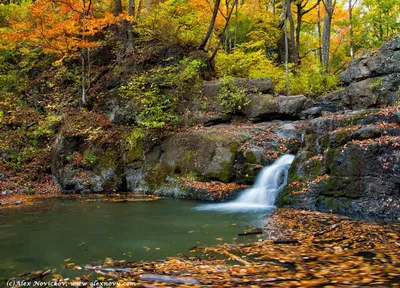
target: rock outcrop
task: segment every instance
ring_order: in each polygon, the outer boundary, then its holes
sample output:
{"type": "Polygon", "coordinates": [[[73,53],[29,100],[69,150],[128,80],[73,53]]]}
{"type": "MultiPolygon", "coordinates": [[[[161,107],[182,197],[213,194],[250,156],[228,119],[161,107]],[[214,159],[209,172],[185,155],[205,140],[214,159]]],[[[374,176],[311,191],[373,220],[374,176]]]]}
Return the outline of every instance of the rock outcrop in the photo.
{"type": "Polygon", "coordinates": [[[346,107],[350,109],[359,109],[377,107],[384,107],[395,104],[399,100],[400,72],[400,37],[395,40],[385,45],[373,54],[356,59],[350,63],[348,69],[341,74],[341,80],[346,87],[321,98],[323,100],[346,107]]]}
{"type": "MultiPolygon", "coordinates": [[[[240,115],[253,122],[258,122],[274,120],[297,120],[302,118],[302,111],[311,108],[314,103],[311,99],[302,95],[292,96],[278,96],[273,94],[273,89],[272,80],[268,78],[251,79],[237,78],[233,78],[233,82],[236,86],[245,90],[249,101],[248,105],[242,108],[240,115]]],[[[202,85],[201,92],[207,104],[205,110],[213,115],[210,122],[210,114],[202,117],[202,123],[206,125],[210,123],[221,123],[229,121],[228,117],[223,118],[224,110],[218,98],[222,85],[218,79],[213,81],[205,81],[202,85]]]]}
{"type": "MultiPolygon", "coordinates": [[[[159,195],[206,200],[214,199],[210,193],[206,193],[207,188],[197,187],[190,182],[204,182],[215,181],[222,183],[252,184],[260,169],[271,162],[284,153],[295,153],[300,145],[303,121],[290,124],[283,122],[273,122],[271,123],[262,123],[255,125],[222,125],[193,129],[186,131],[178,132],[166,137],[160,144],[155,146],[136,161],[125,163],[125,173],[128,190],[132,191],[139,190],[153,192],[159,195]]],[[[237,196],[238,190],[235,188],[228,193],[232,197],[237,196]]]]}
{"type": "Polygon", "coordinates": [[[122,149],[120,140],[121,136],[120,131],[111,125],[98,115],[93,113],[87,113],[66,115],[59,133],[53,145],[51,163],[52,171],[58,183],[65,192],[95,193],[121,191],[126,190],[125,179],[123,174],[122,149]]]}
{"type": "MultiPolygon", "coordinates": [[[[226,199],[237,195],[240,185],[252,184],[260,169],[285,153],[295,153],[300,146],[303,122],[290,122],[275,121],[270,123],[227,125],[185,129],[163,137],[154,142],[152,138],[134,130],[113,131],[113,125],[106,125],[103,131],[94,128],[86,134],[74,133],[83,129],[71,130],[67,124],[62,127],[52,150],[52,165],[53,173],[64,190],[74,192],[143,191],[160,195],[206,200],[226,199]],[[214,195],[206,184],[214,181],[229,188],[226,194],[214,195]]],[[[65,123],[81,121],[73,118],[64,120],[65,123]]]]}
{"type": "Polygon", "coordinates": [[[364,216],[395,218],[400,217],[400,111],[395,107],[391,107],[384,110],[368,110],[338,115],[334,114],[330,117],[318,118],[311,121],[306,129],[305,140],[289,171],[289,183],[285,190],[278,196],[278,205],[284,206],[344,214],[356,214],[364,216]]]}

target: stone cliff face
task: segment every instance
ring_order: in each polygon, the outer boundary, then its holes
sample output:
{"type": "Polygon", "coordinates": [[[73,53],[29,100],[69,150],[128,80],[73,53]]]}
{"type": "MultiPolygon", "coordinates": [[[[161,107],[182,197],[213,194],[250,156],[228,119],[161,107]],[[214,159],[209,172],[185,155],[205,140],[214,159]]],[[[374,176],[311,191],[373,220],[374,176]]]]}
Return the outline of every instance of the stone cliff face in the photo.
{"type": "Polygon", "coordinates": [[[312,120],[307,127],[303,147],[297,155],[289,171],[289,183],[285,190],[280,194],[277,202],[281,206],[286,206],[310,210],[316,210],[344,214],[356,214],[364,216],[396,218],[400,217],[400,111],[395,107],[391,107],[384,110],[369,110],[353,112],[342,115],[335,115],[312,120]]]}
{"type": "Polygon", "coordinates": [[[397,39],[387,44],[373,54],[356,59],[350,63],[348,69],[341,74],[341,80],[346,87],[341,90],[332,93],[320,99],[322,101],[331,102],[353,110],[358,109],[378,107],[386,107],[389,105],[394,105],[399,98],[400,72],[400,38],[397,39]]]}
{"type": "MultiPolygon", "coordinates": [[[[146,143],[145,137],[139,137],[129,144],[129,134],[120,133],[121,138],[126,137],[125,141],[116,141],[111,145],[91,141],[89,137],[82,135],[72,135],[63,129],[56,141],[53,148],[53,172],[64,189],[71,192],[82,192],[86,193],[118,191],[141,191],[163,195],[186,198],[195,198],[205,200],[216,200],[204,189],[200,192],[191,182],[199,184],[214,181],[223,185],[233,182],[239,185],[244,185],[253,183],[259,170],[282,154],[287,153],[294,153],[299,149],[303,124],[301,121],[291,123],[278,121],[268,123],[252,124],[221,125],[209,127],[197,127],[176,132],[158,139],[156,143],[146,143]],[[74,155],[80,155],[80,163],[73,162],[74,155]],[[92,163],[87,163],[92,159],[92,163]]],[[[237,190],[232,195],[227,197],[236,196],[237,190]]]]}
{"type": "Polygon", "coordinates": [[[331,104],[344,107],[346,112],[327,115],[310,121],[306,129],[305,140],[289,171],[289,184],[279,196],[277,203],[281,206],[285,206],[345,214],[356,214],[367,216],[396,218],[400,217],[400,106],[392,106],[398,104],[400,80],[400,37],[384,46],[373,54],[350,62],[348,69],[341,74],[341,80],[347,87],[319,99],[322,105],[331,104]],[[372,107],[389,107],[381,110],[357,110],[372,107]]]}

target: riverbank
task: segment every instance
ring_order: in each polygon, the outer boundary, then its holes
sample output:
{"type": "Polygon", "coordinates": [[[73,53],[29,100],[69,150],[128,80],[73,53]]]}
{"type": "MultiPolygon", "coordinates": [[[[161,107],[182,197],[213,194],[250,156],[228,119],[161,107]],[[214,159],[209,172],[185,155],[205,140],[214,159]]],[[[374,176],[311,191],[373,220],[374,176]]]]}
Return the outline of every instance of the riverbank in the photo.
{"type": "Polygon", "coordinates": [[[400,277],[400,222],[381,222],[366,221],[317,212],[311,212],[286,209],[279,209],[266,219],[262,238],[256,242],[248,244],[224,244],[211,247],[196,247],[189,252],[202,252],[194,256],[174,257],[159,261],[131,262],[108,259],[94,266],[90,265],[83,267],[68,263],[63,265],[76,271],[80,277],[68,280],[56,272],[48,272],[43,281],[52,279],[61,283],[70,283],[82,281],[94,281],[105,282],[120,281],[119,287],[127,287],[128,283],[136,283],[137,287],[236,287],[240,286],[249,287],[386,287],[399,287],[400,277]]]}
{"type": "Polygon", "coordinates": [[[115,203],[120,202],[136,202],[151,201],[160,199],[161,197],[153,195],[147,195],[143,193],[116,193],[94,194],[64,194],[59,190],[53,193],[36,194],[32,195],[20,194],[14,194],[4,195],[0,200],[0,209],[8,209],[17,208],[34,205],[46,200],[51,199],[70,200],[74,200],[82,202],[91,202],[96,201],[111,202],[115,203]]]}

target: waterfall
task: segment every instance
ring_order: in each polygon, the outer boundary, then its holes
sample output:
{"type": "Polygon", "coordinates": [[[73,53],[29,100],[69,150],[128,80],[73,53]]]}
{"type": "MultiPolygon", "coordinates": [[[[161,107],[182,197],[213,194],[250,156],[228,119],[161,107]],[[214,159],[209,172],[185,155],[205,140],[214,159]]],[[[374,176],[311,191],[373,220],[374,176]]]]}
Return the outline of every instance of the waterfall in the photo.
{"type": "Polygon", "coordinates": [[[284,187],[287,183],[288,174],[288,170],[295,156],[287,154],[276,159],[274,163],[262,169],[256,180],[254,186],[243,191],[239,198],[230,202],[219,204],[202,205],[196,208],[198,210],[215,210],[226,211],[249,210],[256,210],[274,208],[275,199],[277,195],[284,187]]]}

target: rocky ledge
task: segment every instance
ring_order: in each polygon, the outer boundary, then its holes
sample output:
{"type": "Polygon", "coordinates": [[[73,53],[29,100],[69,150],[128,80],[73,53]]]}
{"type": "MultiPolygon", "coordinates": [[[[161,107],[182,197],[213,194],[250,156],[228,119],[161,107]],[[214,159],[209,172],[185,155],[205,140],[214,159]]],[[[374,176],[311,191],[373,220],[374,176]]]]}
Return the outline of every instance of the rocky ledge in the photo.
{"type": "Polygon", "coordinates": [[[315,119],[310,122],[306,129],[305,139],[301,148],[290,168],[288,185],[278,198],[278,206],[292,207],[301,209],[384,218],[400,218],[400,107],[391,107],[380,110],[365,110],[315,119]]]}
{"type": "Polygon", "coordinates": [[[323,102],[333,103],[351,109],[360,109],[378,107],[385,107],[396,104],[398,98],[400,82],[400,37],[395,40],[388,43],[372,55],[366,55],[360,58],[353,60],[349,65],[348,69],[341,74],[341,80],[346,87],[338,91],[332,93],[318,99],[323,102]]]}
{"type": "Polygon", "coordinates": [[[86,129],[69,129],[76,126],[67,123],[83,122],[90,115],[82,116],[70,115],[64,120],[64,124],[53,146],[52,166],[54,175],[65,192],[94,193],[112,191],[142,191],[159,195],[205,200],[226,200],[235,197],[241,189],[254,182],[256,176],[261,168],[269,164],[279,156],[285,153],[296,153],[299,148],[304,121],[287,122],[283,121],[266,122],[255,124],[250,123],[224,124],[208,127],[198,126],[167,133],[156,139],[137,130],[117,128],[109,123],[102,127],[100,123],[90,123],[91,131],[84,133],[78,132],[86,129]],[[101,130],[100,137],[95,133],[101,130]]]}

